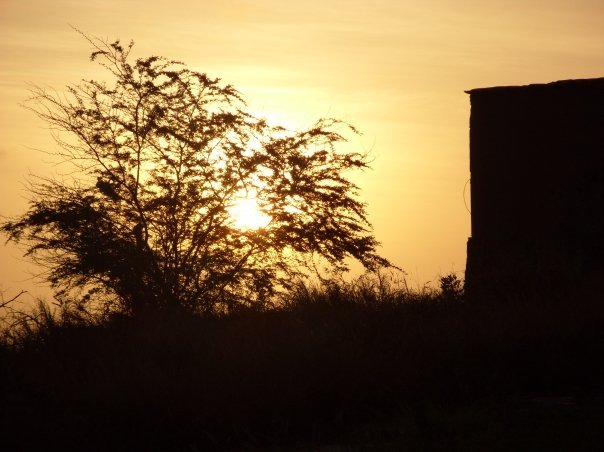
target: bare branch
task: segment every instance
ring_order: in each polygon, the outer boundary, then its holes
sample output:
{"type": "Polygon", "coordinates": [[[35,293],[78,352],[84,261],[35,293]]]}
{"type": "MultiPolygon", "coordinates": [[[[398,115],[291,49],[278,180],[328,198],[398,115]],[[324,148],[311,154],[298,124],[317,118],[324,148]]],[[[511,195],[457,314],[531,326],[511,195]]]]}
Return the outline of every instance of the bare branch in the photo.
{"type": "Polygon", "coordinates": [[[2,301],[0,303],[0,308],[3,308],[7,306],[11,303],[16,300],[22,295],[29,292],[22,290],[19,293],[10,299],[8,300],[4,300],[3,296],[2,299],[2,301]]]}

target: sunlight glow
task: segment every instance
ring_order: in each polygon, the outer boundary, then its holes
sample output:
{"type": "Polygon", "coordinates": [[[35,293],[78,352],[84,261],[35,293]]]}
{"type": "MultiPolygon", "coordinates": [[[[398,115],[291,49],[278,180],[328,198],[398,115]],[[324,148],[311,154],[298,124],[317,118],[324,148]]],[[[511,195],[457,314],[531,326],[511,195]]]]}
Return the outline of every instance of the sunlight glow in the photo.
{"type": "Polygon", "coordinates": [[[253,197],[239,198],[230,209],[229,207],[229,211],[234,220],[234,226],[242,230],[254,230],[266,227],[270,222],[272,218],[260,209],[257,199],[253,197]]]}

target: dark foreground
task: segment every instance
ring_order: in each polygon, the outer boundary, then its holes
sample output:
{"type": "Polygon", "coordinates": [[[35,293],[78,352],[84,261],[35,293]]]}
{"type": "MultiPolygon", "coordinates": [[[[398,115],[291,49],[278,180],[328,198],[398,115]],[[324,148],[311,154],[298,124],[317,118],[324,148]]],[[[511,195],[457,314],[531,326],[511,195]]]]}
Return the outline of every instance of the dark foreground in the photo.
{"type": "Polygon", "coordinates": [[[351,302],[339,297],[322,297],[276,311],[243,313],[226,318],[201,319],[189,315],[164,313],[137,319],[116,316],[100,326],[57,324],[35,333],[18,348],[0,347],[0,450],[130,450],[163,451],[247,450],[407,450],[512,451],[523,450],[598,451],[603,446],[604,312],[598,300],[544,305],[525,304],[489,306],[433,297],[403,303],[351,302]]]}

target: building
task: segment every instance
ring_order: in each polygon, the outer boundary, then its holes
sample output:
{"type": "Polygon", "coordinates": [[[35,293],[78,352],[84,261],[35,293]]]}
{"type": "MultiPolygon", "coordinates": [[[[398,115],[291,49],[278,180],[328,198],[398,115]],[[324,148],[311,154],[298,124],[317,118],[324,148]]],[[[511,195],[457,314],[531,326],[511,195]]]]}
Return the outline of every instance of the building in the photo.
{"type": "Polygon", "coordinates": [[[535,297],[547,299],[570,294],[577,289],[594,288],[600,290],[603,283],[604,237],[603,211],[604,171],[604,78],[560,81],[547,84],[482,88],[469,91],[471,106],[470,133],[471,209],[471,236],[468,243],[466,286],[469,295],[485,298],[535,297]]]}

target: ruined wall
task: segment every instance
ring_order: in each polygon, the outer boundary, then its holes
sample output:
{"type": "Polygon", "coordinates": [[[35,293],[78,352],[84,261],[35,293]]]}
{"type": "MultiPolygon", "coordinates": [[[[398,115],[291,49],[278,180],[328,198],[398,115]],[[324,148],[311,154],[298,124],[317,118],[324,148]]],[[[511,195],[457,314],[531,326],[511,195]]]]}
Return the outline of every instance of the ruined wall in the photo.
{"type": "Polygon", "coordinates": [[[563,81],[548,84],[477,89],[469,91],[471,106],[470,131],[471,209],[472,216],[466,272],[466,286],[470,293],[493,298],[522,295],[544,297],[572,292],[578,285],[602,285],[603,253],[604,131],[604,78],[563,81]]]}

